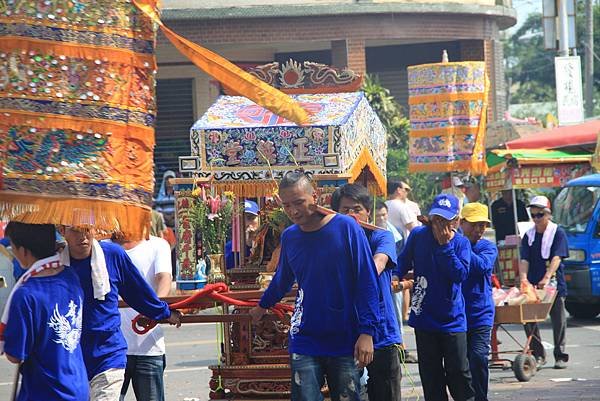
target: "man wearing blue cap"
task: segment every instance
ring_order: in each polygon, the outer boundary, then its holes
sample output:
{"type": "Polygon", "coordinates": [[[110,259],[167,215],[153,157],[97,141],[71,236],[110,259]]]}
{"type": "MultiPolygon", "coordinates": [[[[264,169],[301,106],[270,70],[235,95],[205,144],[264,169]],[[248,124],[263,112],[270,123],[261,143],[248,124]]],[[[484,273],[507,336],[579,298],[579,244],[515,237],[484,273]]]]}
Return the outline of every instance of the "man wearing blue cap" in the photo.
{"type": "Polygon", "coordinates": [[[435,197],[429,212],[429,224],[413,229],[409,236],[405,247],[398,259],[398,277],[403,278],[410,269],[414,269],[414,291],[408,324],[415,329],[419,369],[425,400],[430,401],[448,401],[447,386],[454,401],[473,401],[474,393],[467,355],[467,325],[464,301],[460,286],[468,277],[471,252],[469,240],[455,230],[459,219],[459,201],[453,194],[442,194],[435,197]]]}
{"type": "MultiPolygon", "coordinates": [[[[244,224],[246,236],[245,239],[246,249],[245,256],[249,256],[255,234],[259,226],[259,221],[258,217],[260,209],[256,202],[249,200],[245,200],[244,205],[244,224]]],[[[225,246],[225,260],[226,268],[229,269],[235,267],[235,255],[232,249],[232,242],[230,239],[225,246]]]]}

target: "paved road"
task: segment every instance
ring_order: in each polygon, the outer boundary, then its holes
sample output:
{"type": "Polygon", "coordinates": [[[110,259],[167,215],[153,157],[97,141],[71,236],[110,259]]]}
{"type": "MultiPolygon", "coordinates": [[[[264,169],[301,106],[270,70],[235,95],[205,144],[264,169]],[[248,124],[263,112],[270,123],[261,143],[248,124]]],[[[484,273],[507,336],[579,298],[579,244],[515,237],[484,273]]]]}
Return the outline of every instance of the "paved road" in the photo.
{"type": "MultiPolygon", "coordinates": [[[[570,319],[567,335],[567,349],[571,356],[571,362],[567,370],[554,370],[551,349],[548,366],[538,372],[530,382],[522,383],[517,381],[511,371],[494,370],[491,374],[490,401],[528,401],[538,400],[543,401],[600,400],[600,318],[585,321],[570,319]]],[[[217,348],[216,341],[216,327],[212,324],[190,324],[179,329],[165,327],[168,354],[166,376],[167,401],[208,401],[208,382],[210,375],[207,365],[216,363],[217,348]]],[[[416,364],[407,365],[409,376],[405,374],[403,381],[403,400],[423,400],[416,364]]],[[[0,379],[0,400],[9,400],[14,369],[3,357],[0,361],[0,371],[4,373],[0,379]]],[[[512,341],[506,334],[500,333],[501,344],[500,349],[505,350],[514,348],[512,341]]],[[[552,342],[551,328],[549,322],[542,325],[542,337],[544,341],[552,342]]],[[[524,340],[524,335],[521,326],[505,326],[517,339],[524,340]]],[[[414,349],[414,335],[410,329],[405,334],[405,340],[410,349],[414,349]]],[[[131,401],[136,400],[131,389],[126,400],[131,401]]]]}

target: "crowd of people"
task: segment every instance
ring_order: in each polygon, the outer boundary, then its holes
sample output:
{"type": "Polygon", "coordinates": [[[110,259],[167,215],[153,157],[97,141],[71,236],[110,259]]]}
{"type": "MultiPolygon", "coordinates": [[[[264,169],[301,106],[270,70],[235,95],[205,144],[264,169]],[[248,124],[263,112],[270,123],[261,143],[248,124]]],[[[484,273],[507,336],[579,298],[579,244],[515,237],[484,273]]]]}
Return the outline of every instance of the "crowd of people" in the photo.
{"type": "MultiPolygon", "coordinates": [[[[482,237],[491,223],[488,207],[479,202],[480,192],[464,184],[462,200],[450,191],[436,196],[423,217],[417,203],[407,199],[411,187],[404,181],[389,181],[387,203],[374,201],[367,189],[357,184],[346,184],[332,194],[331,205],[338,215],[323,215],[315,208],[317,197],[309,178],[300,172],[287,173],[281,183],[279,194],[284,210],[294,224],[283,233],[279,265],[276,273],[257,306],[250,311],[256,322],[296,284],[298,289],[294,314],[291,319],[289,352],[292,378],[292,400],[320,400],[323,385],[327,383],[331,400],[361,400],[361,375],[367,376],[366,391],[370,401],[401,400],[402,363],[407,360],[403,342],[402,322],[405,318],[404,306],[408,305],[408,323],[415,331],[419,373],[426,401],[448,400],[449,395],[455,400],[487,400],[489,377],[488,363],[495,308],[492,296],[492,277],[498,254],[496,244],[482,237]],[[357,224],[374,221],[378,227],[357,224]]],[[[542,288],[556,278],[560,291],[551,312],[555,341],[555,368],[566,368],[564,313],[564,275],[561,261],[568,253],[564,232],[552,223],[550,205],[546,197],[534,197],[528,206],[535,225],[522,239],[520,273],[521,281],[542,288]]],[[[527,324],[526,334],[533,333],[532,352],[540,365],[546,362],[537,325],[527,324]]]]}
{"type": "Polygon", "coordinates": [[[179,327],[181,313],[171,309],[158,297],[167,295],[171,287],[171,264],[169,243],[157,237],[135,242],[113,237],[113,241],[97,241],[91,228],[59,226],[58,230],[66,242],[57,252],[56,229],[55,225],[9,222],[5,231],[15,256],[24,272],[17,282],[5,307],[0,328],[3,351],[10,362],[18,364],[22,378],[17,400],[42,400],[115,401],[124,396],[131,380],[137,400],[164,400],[163,372],[164,368],[164,340],[159,326],[142,336],[133,333],[131,326],[131,311],[119,309],[119,297],[139,313],[153,320],[164,320],[179,327]]]}
{"type": "MultiPolygon", "coordinates": [[[[249,311],[255,323],[297,284],[297,295],[289,332],[292,400],[317,401],[326,382],[332,400],[359,400],[365,378],[369,401],[400,401],[403,362],[416,361],[426,401],[448,400],[448,392],[454,400],[487,400],[489,376],[488,359],[495,308],[492,297],[492,276],[498,254],[496,244],[482,237],[490,223],[488,207],[478,202],[479,192],[473,190],[461,199],[451,192],[437,195],[423,216],[417,203],[409,199],[410,187],[406,181],[389,181],[387,202],[375,201],[366,188],[358,184],[345,184],[332,194],[331,206],[338,214],[323,215],[316,209],[317,194],[309,178],[303,172],[290,172],[280,181],[279,196],[283,208],[293,224],[282,233],[278,269],[258,305],[249,311]],[[403,321],[415,329],[416,356],[404,349],[403,321]]],[[[19,364],[22,377],[18,400],[72,400],[115,401],[124,398],[131,383],[137,400],[164,400],[165,343],[160,326],[141,336],[133,331],[130,321],[138,314],[179,326],[181,314],[159,299],[170,293],[172,276],[171,247],[164,239],[152,235],[149,240],[131,241],[115,234],[110,241],[96,241],[92,228],[30,224],[10,222],[4,231],[23,272],[6,305],[0,326],[2,350],[10,361],[19,364]],[[132,308],[118,310],[119,296],[132,308]],[[57,231],[66,242],[57,250],[57,231]]],[[[566,321],[564,302],[566,291],[562,260],[569,255],[565,232],[551,221],[551,205],[546,197],[537,196],[527,205],[535,225],[525,233],[521,244],[520,281],[538,286],[556,285],[559,291],[551,311],[554,340],[555,368],[565,368],[569,356],[565,353],[566,321]]],[[[547,362],[537,325],[526,324],[526,334],[533,334],[531,349],[540,366],[547,362]]],[[[256,202],[245,202],[245,218],[254,232],[259,211],[256,202]]],[[[512,210],[512,199],[505,194],[492,208],[492,217],[512,210]]],[[[501,228],[501,235],[510,235],[510,230],[501,228]]]]}

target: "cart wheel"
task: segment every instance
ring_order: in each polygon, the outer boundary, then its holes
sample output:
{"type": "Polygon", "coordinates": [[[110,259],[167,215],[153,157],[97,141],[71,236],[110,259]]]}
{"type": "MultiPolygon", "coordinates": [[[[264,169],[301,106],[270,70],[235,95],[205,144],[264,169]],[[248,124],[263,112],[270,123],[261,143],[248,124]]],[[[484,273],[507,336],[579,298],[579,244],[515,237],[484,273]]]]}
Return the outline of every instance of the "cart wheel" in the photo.
{"type": "Polygon", "coordinates": [[[528,355],[527,358],[529,362],[530,366],[533,366],[533,369],[532,376],[535,376],[537,372],[537,362],[534,356],[532,355],[528,355]]]}
{"type": "Polygon", "coordinates": [[[516,356],[513,365],[513,369],[515,376],[518,380],[522,382],[528,382],[535,373],[536,369],[536,365],[535,360],[532,356],[525,354],[520,354],[516,356]]]}

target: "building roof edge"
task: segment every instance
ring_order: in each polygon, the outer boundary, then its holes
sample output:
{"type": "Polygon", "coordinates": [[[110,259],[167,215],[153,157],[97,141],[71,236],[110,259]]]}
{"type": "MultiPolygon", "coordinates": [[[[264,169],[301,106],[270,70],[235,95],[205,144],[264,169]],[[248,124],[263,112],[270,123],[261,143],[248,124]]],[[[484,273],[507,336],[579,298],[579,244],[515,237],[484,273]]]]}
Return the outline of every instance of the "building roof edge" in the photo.
{"type": "Polygon", "coordinates": [[[498,5],[493,6],[453,3],[351,3],[345,4],[277,5],[268,5],[236,7],[194,8],[167,8],[162,10],[162,19],[167,22],[174,21],[191,21],[223,19],[268,18],[330,16],[355,15],[400,14],[448,14],[461,15],[488,16],[496,19],[500,29],[506,29],[516,23],[517,14],[514,8],[498,5]]]}

